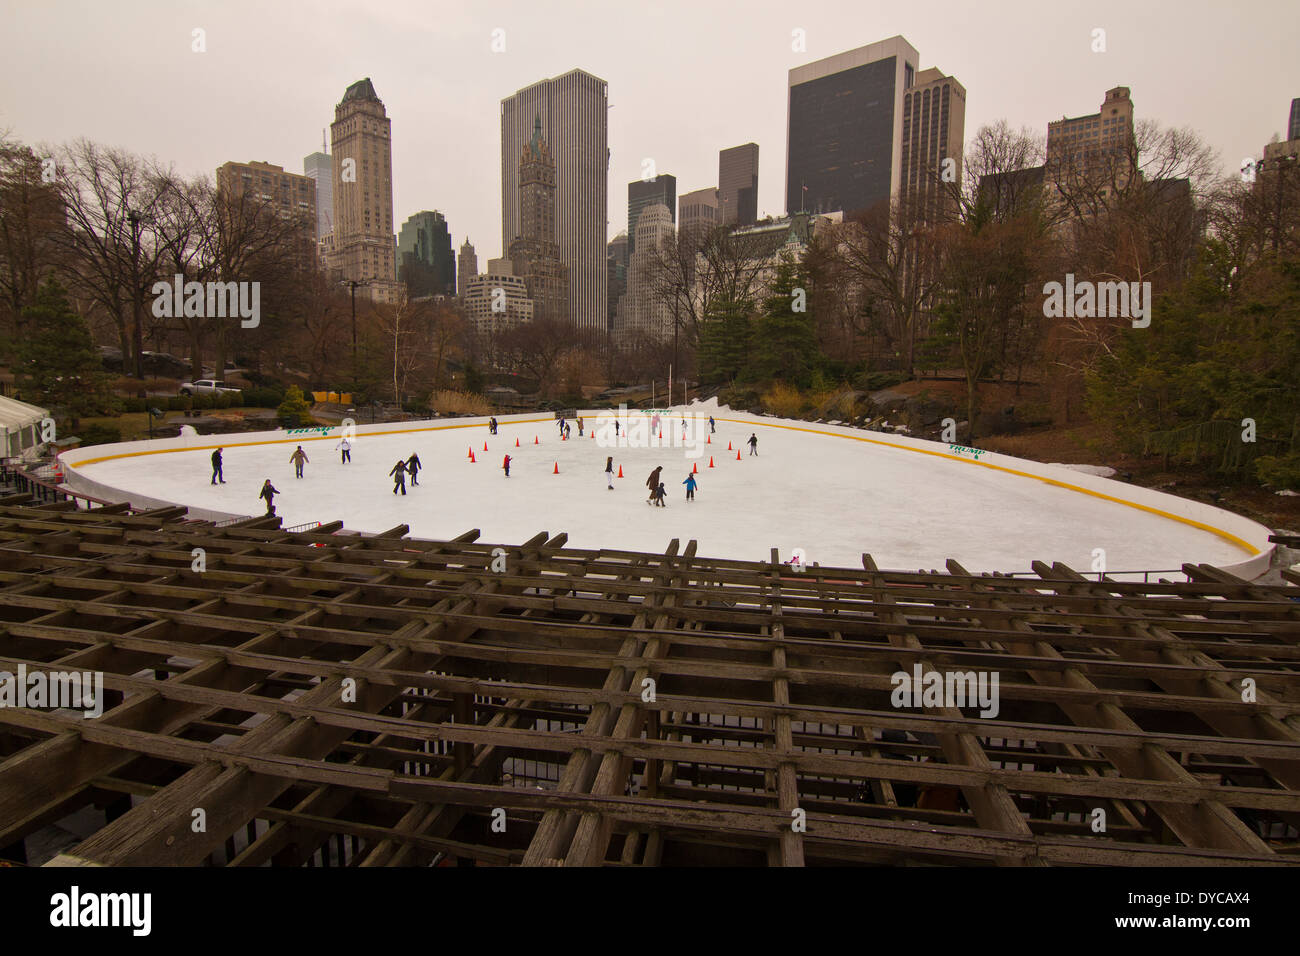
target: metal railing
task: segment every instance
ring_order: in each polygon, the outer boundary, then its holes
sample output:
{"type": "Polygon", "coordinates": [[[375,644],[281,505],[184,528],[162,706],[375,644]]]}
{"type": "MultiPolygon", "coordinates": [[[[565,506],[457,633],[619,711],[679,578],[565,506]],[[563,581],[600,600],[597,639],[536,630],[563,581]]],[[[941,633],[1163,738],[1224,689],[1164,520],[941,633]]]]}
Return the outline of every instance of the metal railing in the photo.
{"type": "MultiPolygon", "coordinates": [[[[117,504],[60,485],[61,476],[51,463],[38,463],[14,457],[0,458],[0,482],[43,503],[62,501],[72,501],[80,511],[117,504]]],[[[138,513],[138,509],[128,507],[127,513],[138,513]]]]}

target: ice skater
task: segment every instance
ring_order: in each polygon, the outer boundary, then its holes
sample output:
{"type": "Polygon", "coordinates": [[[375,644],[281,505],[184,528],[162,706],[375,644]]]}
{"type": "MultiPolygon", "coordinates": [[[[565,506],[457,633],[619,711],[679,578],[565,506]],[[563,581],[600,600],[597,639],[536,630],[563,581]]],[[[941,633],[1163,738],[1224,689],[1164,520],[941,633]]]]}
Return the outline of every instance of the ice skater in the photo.
{"type": "Polygon", "coordinates": [[[279,494],[278,490],[273,487],[269,478],[267,477],[258,496],[265,500],[267,509],[266,516],[275,516],[275,509],[273,503],[274,495],[279,494]]]}
{"type": "Polygon", "coordinates": [[[662,470],[662,466],[658,466],[652,472],[647,480],[646,485],[650,492],[647,502],[653,504],[660,482],[660,474],[662,470]]]}
{"type": "Polygon", "coordinates": [[[584,425],[582,417],[578,417],[577,422],[579,430],[579,436],[580,438],[584,437],[584,425]]]}
{"type": "Polygon", "coordinates": [[[605,470],[609,490],[614,490],[614,486],[613,482],[614,478],[614,469],[612,456],[607,457],[607,462],[605,470]]]}
{"type": "Polygon", "coordinates": [[[411,477],[411,483],[413,487],[419,485],[418,476],[419,470],[423,467],[417,453],[413,453],[407,460],[406,464],[407,470],[411,477]]]}
{"type": "Polygon", "coordinates": [[[336,450],[341,451],[341,464],[345,464],[350,463],[351,459],[350,453],[351,447],[350,441],[344,436],[336,445],[336,450]]]}
{"type": "Polygon", "coordinates": [[[690,501],[694,500],[697,483],[694,474],[688,474],[683,484],[686,486],[686,500],[690,501]]]}
{"type": "Polygon", "coordinates": [[[211,484],[226,483],[224,479],[222,470],[223,466],[222,455],[222,448],[218,447],[213,453],[211,457],[212,468],[213,470],[211,484]]]}
{"type": "Polygon", "coordinates": [[[751,437],[746,441],[750,448],[750,456],[757,456],[757,451],[756,451],[758,440],[755,433],[751,433],[751,437]]]}
{"type": "Polygon", "coordinates": [[[497,420],[493,416],[489,422],[489,429],[490,435],[496,436],[497,432],[497,420]]]}
{"type": "Polygon", "coordinates": [[[616,435],[616,441],[619,436],[620,432],[620,424],[618,420],[614,418],[614,424],[616,435]]]}
{"type": "Polygon", "coordinates": [[[390,471],[389,476],[394,478],[394,485],[393,494],[396,495],[400,489],[402,495],[406,496],[406,486],[405,482],[406,472],[406,461],[399,459],[393,469],[390,471]]]}
{"type": "Polygon", "coordinates": [[[511,461],[511,456],[507,455],[504,456],[503,465],[504,477],[509,478],[509,473],[511,461]]]}
{"type": "Polygon", "coordinates": [[[565,430],[566,420],[564,416],[561,416],[558,423],[559,431],[562,437],[565,430]]]}
{"type": "Polygon", "coordinates": [[[303,470],[304,466],[309,460],[300,444],[289,460],[295,465],[295,477],[299,479],[303,478],[303,470]]]}
{"type": "Polygon", "coordinates": [[[662,483],[660,483],[654,495],[655,503],[658,507],[666,507],[666,486],[662,483]]]}
{"type": "Polygon", "coordinates": [[[710,429],[710,433],[716,433],[716,424],[712,415],[709,418],[710,429]]]}

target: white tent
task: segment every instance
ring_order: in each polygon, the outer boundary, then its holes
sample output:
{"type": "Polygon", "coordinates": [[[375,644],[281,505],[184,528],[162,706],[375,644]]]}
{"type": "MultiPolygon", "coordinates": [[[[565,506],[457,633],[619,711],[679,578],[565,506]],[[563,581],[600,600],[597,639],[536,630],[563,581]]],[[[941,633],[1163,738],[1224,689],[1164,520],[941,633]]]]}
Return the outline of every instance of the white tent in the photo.
{"type": "Polygon", "coordinates": [[[41,421],[50,416],[47,410],[8,397],[0,396],[0,434],[3,434],[3,446],[0,451],[4,457],[17,457],[34,454],[36,449],[41,443],[41,421]]]}

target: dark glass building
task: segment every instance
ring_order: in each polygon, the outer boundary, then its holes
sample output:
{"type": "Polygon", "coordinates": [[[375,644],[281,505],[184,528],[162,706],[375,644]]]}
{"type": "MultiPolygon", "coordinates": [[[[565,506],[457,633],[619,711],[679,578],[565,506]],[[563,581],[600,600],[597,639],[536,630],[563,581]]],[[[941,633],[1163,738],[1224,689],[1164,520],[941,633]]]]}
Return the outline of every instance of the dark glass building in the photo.
{"type": "Polygon", "coordinates": [[[896,184],[901,157],[903,95],[914,81],[919,55],[904,39],[897,37],[790,70],[789,83],[786,212],[843,213],[848,217],[889,199],[896,184]]]}
{"type": "Polygon", "coordinates": [[[406,284],[412,297],[432,295],[456,295],[455,262],[448,225],[441,213],[436,211],[422,211],[410,217],[402,227],[398,239],[399,281],[406,284]]]}
{"type": "Polygon", "coordinates": [[[759,146],[753,142],[744,145],[721,150],[719,156],[718,201],[720,208],[718,220],[725,225],[745,226],[754,224],[757,220],[757,203],[759,160],[759,146]]]}

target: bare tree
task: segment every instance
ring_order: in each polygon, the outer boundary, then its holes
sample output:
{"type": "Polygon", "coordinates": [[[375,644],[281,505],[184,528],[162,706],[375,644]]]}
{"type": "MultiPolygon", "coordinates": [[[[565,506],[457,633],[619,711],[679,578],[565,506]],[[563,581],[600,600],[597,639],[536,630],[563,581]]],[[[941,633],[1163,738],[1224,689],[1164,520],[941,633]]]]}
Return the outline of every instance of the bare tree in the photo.
{"type": "Polygon", "coordinates": [[[21,322],[22,309],[35,301],[40,281],[47,272],[56,266],[58,257],[55,238],[63,222],[61,201],[55,184],[44,181],[42,160],[30,148],[22,145],[0,132],[0,296],[15,325],[21,322]]]}

